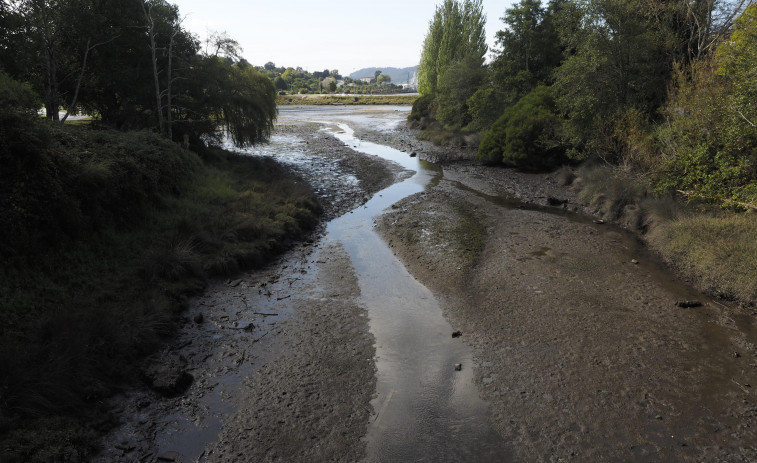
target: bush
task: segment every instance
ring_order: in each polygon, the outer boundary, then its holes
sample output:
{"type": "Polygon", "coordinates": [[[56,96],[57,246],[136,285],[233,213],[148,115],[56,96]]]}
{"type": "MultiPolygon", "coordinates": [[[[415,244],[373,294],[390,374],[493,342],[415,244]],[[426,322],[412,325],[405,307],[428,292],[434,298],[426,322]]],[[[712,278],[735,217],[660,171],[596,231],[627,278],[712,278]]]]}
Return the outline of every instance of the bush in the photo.
{"type": "Polygon", "coordinates": [[[493,163],[502,163],[506,165],[532,171],[545,170],[556,167],[564,161],[564,149],[558,137],[561,123],[555,112],[554,98],[549,87],[539,86],[518,101],[515,105],[508,108],[489,130],[479,148],[477,158],[493,163]]]}
{"type": "Polygon", "coordinates": [[[418,98],[413,104],[411,112],[407,119],[410,121],[419,121],[425,118],[433,119],[435,117],[436,109],[436,101],[434,96],[430,94],[424,95],[418,98]]]}
{"type": "Polygon", "coordinates": [[[38,95],[32,90],[30,85],[26,83],[21,83],[14,80],[4,72],[0,71],[0,108],[5,112],[11,111],[25,113],[31,115],[35,115],[41,106],[41,101],[38,95]]]}

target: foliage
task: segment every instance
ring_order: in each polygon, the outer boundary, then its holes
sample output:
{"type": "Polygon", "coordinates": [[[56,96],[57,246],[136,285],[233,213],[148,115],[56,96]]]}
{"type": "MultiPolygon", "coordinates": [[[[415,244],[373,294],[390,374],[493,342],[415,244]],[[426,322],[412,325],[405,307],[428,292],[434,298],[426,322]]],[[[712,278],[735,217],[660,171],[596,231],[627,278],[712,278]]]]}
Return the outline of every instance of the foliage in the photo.
{"type": "MultiPolygon", "coordinates": [[[[0,295],[0,425],[9,420],[29,420],[41,415],[70,417],[72,422],[88,423],[98,411],[98,402],[112,391],[112,385],[136,380],[139,359],[156,349],[164,337],[171,333],[186,297],[203,289],[206,279],[261,264],[316,225],[320,207],[311,189],[272,160],[263,160],[205,148],[204,159],[148,131],[123,133],[109,130],[57,125],[16,114],[19,123],[10,126],[4,119],[0,166],[0,295]]],[[[45,461],[58,461],[48,453],[58,443],[36,438],[34,446],[20,446],[18,433],[0,439],[4,458],[30,462],[34,455],[45,461]]],[[[40,427],[27,421],[30,437],[40,427]]],[[[55,434],[50,439],[65,440],[67,436],[55,434]]],[[[72,424],[73,439],[79,435],[72,424]]]]}
{"type": "Polygon", "coordinates": [[[420,121],[425,118],[434,118],[436,113],[436,98],[432,95],[429,94],[425,95],[421,95],[414,103],[410,114],[407,118],[411,121],[420,121]]]}
{"type": "Polygon", "coordinates": [[[445,0],[444,4],[438,6],[424,42],[420,65],[418,69],[419,91],[422,96],[438,97],[436,117],[446,125],[459,128],[469,123],[471,119],[468,110],[467,101],[476,91],[485,77],[484,58],[487,48],[485,41],[485,18],[483,14],[481,0],[445,0]]]}
{"type": "Polygon", "coordinates": [[[208,136],[212,137],[222,127],[232,131],[234,141],[243,144],[265,141],[276,116],[274,95],[267,78],[253,71],[241,57],[238,43],[225,33],[211,32],[205,43],[205,53],[200,53],[200,45],[193,35],[183,28],[179,9],[165,0],[18,0],[12,8],[4,9],[0,21],[12,28],[0,37],[0,63],[13,69],[13,78],[29,83],[44,98],[49,118],[57,120],[59,105],[71,110],[81,109],[97,117],[101,123],[121,129],[152,128],[179,142],[186,134],[196,143],[208,136]],[[12,56],[10,50],[23,42],[23,47],[15,49],[12,56]],[[15,50],[32,50],[21,53],[15,50]]]}
{"type": "Polygon", "coordinates": [[[634,0],[597,0],[587,4],[582,11],[583,31],[572,39],[576,50],[555,72],[554,86],[559,111],[567,116],[566,132],[569,142],[581,151],[579,157],[600,157],[611,160],[616,158],[613,128],[616,120],[629,109],[636,109],[649,118],[654,117],[657,109],[664,101],[667,78],[671,67],[670,59],[666,55],[660,37],[650,25],[641,5],[634,0]]]}
{"type": "Polygon", "coordinates": [[[551,90],[545,86],[539,86],[513,106],[508,107],[487,133],[478,150],[477,158],[494,163],[500,163],[529,170],[540,170],[556,168],[563,159],[563,149],[560,143],[559,134],[561,121],[555,113],[555,102],[551,90]]]}
{"type": "Polygon", "coordinates": [[[658,186],[660,190],[677,189],[713,199],[728,199],[757,204],[757,113],[754,70],[757,30],[757,6],[751,5],[737,22],[730,41],[722,43],[713,57],[694,63],[688,70],[682,69],[676,74],[675,89],[671,94],[665,114],[668,124],[660,128],[658,136],[664,164],[658,177],[658,186]]]}
{"type": "Polygon", "coordinates": [[[459,129],[468,125],[472,120],[468,103],[470,99],[485,79],[485,70],[476,57],[469,55],[458,61],[451,63],[439,79],[438,86],[436,118],[449,126],[459,129]]]}
{"type": "Polygon", "coordinates": [[[35,116],[40,106],[40,99],[28,83],[22,83],[13,79],[0,69],[0,107],[4,112],[11,111],[16,111],[35,116]]]}

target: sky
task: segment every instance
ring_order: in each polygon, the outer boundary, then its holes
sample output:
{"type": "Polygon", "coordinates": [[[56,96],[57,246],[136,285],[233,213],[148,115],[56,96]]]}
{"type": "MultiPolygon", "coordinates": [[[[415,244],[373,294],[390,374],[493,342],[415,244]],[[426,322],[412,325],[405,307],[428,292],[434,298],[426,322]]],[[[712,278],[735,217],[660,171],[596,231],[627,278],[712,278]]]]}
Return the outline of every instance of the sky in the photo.
{"type": "MultiPolygon", "coordinates": [[[[290,0],[168,0],[178,6],[186,28],[204,41],[210,31],[226,31],[230,37],[238,41],[243,50],[242,56],[252,64],[261,66],[268,62],[285,67],[301,67],[310,72],[337,69],[343,76],[366,67],[407,67],[419,64],[423,41],[436,7],[442,0],[365,0],[342,2],[332,0],[320,1],[290,0]]],[[[483,6],[487,19],[487,41],[491,50],[495,33],[503,28],[501,18],[514,0],[483,0],[483,6]]]]}

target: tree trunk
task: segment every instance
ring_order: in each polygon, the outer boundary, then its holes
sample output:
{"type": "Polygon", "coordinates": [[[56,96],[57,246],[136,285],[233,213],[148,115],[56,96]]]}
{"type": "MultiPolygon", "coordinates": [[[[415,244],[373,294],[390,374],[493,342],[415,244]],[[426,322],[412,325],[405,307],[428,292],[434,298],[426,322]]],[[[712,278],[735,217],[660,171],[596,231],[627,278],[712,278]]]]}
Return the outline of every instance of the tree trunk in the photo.
{"type": "Polygon", "coordinates": [[[155,31],[154,20],[152,16],[152,6],[146,7],[144,2],[142,5],[150,40],[151,53],[156,101],[156,107],[159,131],[161,134],[165,134],[165,127],[162,108],[162,102],[158,71],[157,56],[157,48],[155,39],[156,33],[155,31]]]}
{"type": "Polygon", "coordinates": [[[61,123],[65,123],[71,111],[75,106],[77,102],[82,80],[86,69],[88,57],[89,52],[95,47],[90,47],[91,39],[92,38],[88,38],[80,72],[77,81],[73,97],[71,102],[67,109],[65,114],[61,120],[61,123]]]}

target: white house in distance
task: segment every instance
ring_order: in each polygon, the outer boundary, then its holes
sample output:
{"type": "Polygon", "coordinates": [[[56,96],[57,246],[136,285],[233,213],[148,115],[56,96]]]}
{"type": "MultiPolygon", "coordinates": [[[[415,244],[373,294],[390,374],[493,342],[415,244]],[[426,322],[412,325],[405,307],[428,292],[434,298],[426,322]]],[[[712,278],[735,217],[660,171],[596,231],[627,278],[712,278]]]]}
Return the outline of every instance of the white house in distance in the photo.
{"type": "Polygon", "coordinates": [[[361,81],[369,85],[374,78],[375,77],[364,77],[360,78],[361,81]]]}

